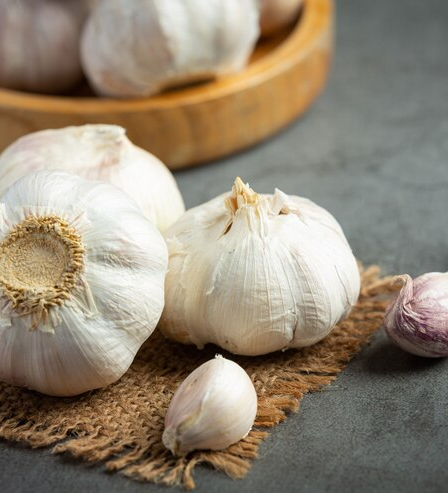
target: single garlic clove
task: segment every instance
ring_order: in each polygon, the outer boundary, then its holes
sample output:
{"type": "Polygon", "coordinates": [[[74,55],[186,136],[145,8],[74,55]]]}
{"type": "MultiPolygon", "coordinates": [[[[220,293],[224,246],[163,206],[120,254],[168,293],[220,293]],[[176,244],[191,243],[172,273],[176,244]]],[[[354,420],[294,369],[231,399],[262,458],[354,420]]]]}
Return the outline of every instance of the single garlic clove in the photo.
{"type": "Polygon", "coordinates": [[[218,450],[224,449],[246,436],[252,428],[257,413],[257,395],[251,380],[243,368],[234,362],[217,355],[214,359],[203,364],[191,373],[183,382],[174,395],[166,415],[163,437],[163,444],[175,455],[184,455],[193,450],[205,449],[218,450]]]}

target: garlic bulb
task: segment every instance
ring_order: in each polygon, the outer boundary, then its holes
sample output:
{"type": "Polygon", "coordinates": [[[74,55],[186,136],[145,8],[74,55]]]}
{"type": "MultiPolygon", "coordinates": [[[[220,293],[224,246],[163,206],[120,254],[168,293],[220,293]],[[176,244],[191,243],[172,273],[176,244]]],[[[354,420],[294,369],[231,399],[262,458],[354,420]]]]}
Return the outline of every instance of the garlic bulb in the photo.
{"type": "Polygon", "coordinates": [[[165,232],[169,253],[169,270],[166,281],[166,302],[160,328],[169,337],[181,342],[201,347],[207,343],[214,343],[236,354],[258,355],[288,348],[297,348],[314,344],[326,336],[341,319],[347,316],[359,294],[360,279],[356,261],[338,223],[328,212],[307,199],[286,195],[277,189],[273,195],[258,195],[237,177],[232,191],[188,211],[165,232]]]}
{"type": "Polygon", "coordinates": [[[14,385],[23,386],[50,395],[69,396],[107,385],[119,379],[127,370],[141,345],[153,332],[162,311],[164,300],[163,288],[167,265],[166,245],[161,235],[126,195],[108,184],[87,181],[77,176],[57,171],[42,171],[29,174],[15,183],[0,199],[0,380],[14,385]]]}
{"type": "Polygon", "coordinates": [[[213,359],[203,364],[191,373],[182,383],[174,395],[166,415],[163,437],[163,444],[175,455],[184,455],[191,451],[203,449],[219,450],[224,449],[243,438],[247,435],[253,426],[257,411],[257,396],[251,380],[241,366],[218,355],[213,359]]]}
{"type": "Polygon", "coordinates": [[[37,92],[61,92],[71,87],[81,79],[82,75],[78,46],[83,22],[88,9],[84,0],[0,0],[0,86],[13,89],[37,92]]]}
{"type": "Polygon", "coordinates": [[[109,0],[99,3],[90,16],[82,36],[81,45],[81,57],[84,70],[95,90],[101,95],[124,97],[148,96],[163,89],[238,71],[244,67],[259,35],[257,0],[109,0]]]}
{"type": "Polygon", "coordinates": [[[404,350],[413,354],[426,357],[439,357],[448,356],[448,273],[433,272],[422,275],[414,280],[408,275],[399,276],[404,285],[396,298],[389,306],[385,313],[384,324],[385,330],[392,342],[404,350]]]}
{"type": "Polygon", "coordinates": [[[259,0],[260,8],[260,27],[262,35],[267,36],[272,34],[291,23],[296,17],[303,3],[303,0],[259,0]]]}
{"type": "Polygon", "coordinates": [[[118,126],[97,124],[46,130],[29,134],[19,139],[7,148],[0,156],[0,194],[19,178],[31,171],[43,169],[58,169],[73,173],[90,180],[99,180],[111,183],[132,197],[140,207],[146,217],[163,230],[175,221],[185,210],[183,200],[173,176],[163,163],[154,156],[131,143],[125,134],[125,130],[118,126]]]}

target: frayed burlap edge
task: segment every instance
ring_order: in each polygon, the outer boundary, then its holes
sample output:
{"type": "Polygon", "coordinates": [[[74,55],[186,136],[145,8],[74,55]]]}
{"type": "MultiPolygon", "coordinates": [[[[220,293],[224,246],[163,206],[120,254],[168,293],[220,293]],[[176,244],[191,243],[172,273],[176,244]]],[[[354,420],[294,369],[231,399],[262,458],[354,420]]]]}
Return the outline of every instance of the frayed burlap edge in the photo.
{"type": "Polygon", "coordinates": [[[391,277],[381,278],[379,268],[372,266],[365,270],[361,268],[362,288],[359,301],[348,319],[343,322],[326,338],[314,346],[298,351],[292,350],[256,358],[238,357],[220,352],[242,365],[250,375],[255,385],[259,399],[258,413],[254,428],[245,439],[223,451],[214,452],[208,451],[191,453],[185,458],[176,459],[164,448],[161,440],[165,413],[173,393],[180,383],[193,369],[214,356],[217,347],[208,347],[202,351],[170,342],[157,333],[150,338],[141,350],[127,374],[115,385],[74,398],[53,398],[0,383],[0,438],[25,443],[33,447],[53,446],[54,453],[64,453],[94,463],[103,463],[107,471],[119,471],[126,476],[143,481],[150,481],[167,485],[182,484],[188,489],[195,488],[192,471],[199,463],[206,463],[234,478],[242,478],[247,474],[261,442],[269,435],[265,430],[283,421],[289,412],[297,411],[302,395],[321,389],[332,382],[366,341],[380,326],[390,293],[397,288],[391,284],[391,277]]]}

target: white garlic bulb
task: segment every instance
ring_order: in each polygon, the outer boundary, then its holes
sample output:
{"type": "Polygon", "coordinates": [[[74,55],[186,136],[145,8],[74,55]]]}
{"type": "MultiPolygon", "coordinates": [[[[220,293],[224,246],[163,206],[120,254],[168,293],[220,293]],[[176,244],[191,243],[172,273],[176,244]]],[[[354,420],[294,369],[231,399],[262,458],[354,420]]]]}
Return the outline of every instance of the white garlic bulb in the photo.
{"type": "Polygon", "coordinates": [[[45,130],[29,134],[19,139],[8,147],[0,156],[0,194],[19,178],[31,171],[46,169],[58,169],[76,174],[87,179],[109,182],[132,197],[142,210],[145,216],[161,230],[165,229],[177,219],[185,210],[183,200],[173,176],[164,164],[150,153],[132,144],[125,134],[125,128],[113,125],[92,124],[87,125],[45,130]]]}
{"type": "Polygon", "coordinates": [[[81,43],[81,57],[84,70],[94,89],[101,95],[123,97],[148,96],[166,88],[239,71],[244,67],[259,35],[258,18],[258,8],[255,0],[109,0],[98,4],[90,16],[83,33],[81,43]]]}
{"type": "Polygon", "coordinates": [[[163,289],[167,265],[167,250],[162,236],[128,197],[116,188],[104,183],[87,181],[77,176],[57,171],[41,171],[29,174],[15,183],[0,199],[0,380],[15,385],[27,387],[49,395],[68,396],[105,386],[119,379],[128,369],[141,345],[153,333],[165,303],[163,289]]]}
{"type": "Polygon", "coordinates": [[[79,41],[82,26],[87,10],[86,0],[67,0],[63,1],[47,0],[0,0],[0,86],[13,89],[37,92],[61,92],[71,87],[81,79],[82,75],[79,52],[79,41]]]}
{"type": "Polygon", "coordinates": [[[303,0],[259,0],[260,8],[260,27],[262,35],[268,36],[291,23],[294,20],[303,4],[303,0]]]}
{"type": "Polygon", "coordinates": [[[166,281],[166,299],[160,327],[167,336],[183,343],[194,344],[200,348],[207,343],[214,343],[236,354],[258,355],[288,348],[298,348],[314,344],[326,336],[339,321],[348,315],[359,294],[360,280],[357,264],[340,226],[330,213],[305,198],[289,196],[278,190],[272,195],[258,195],[237,177],[232,191],[188,211],[165,232],[169,253],[169,270],[166,281]]]}
{"type": "Polygon", "coordinates": [[[214,359],[206,362],[191,373],[182,383],[175,393],[173,397],[166,415],[163,437],[163,444],[175,455],[184,455],[191,451],[204,449],[219,450],[224,449],[243,438],[247,435],[253,426],[257,411],[257,395],[251,380],[243,368],[234,362],[217,355],[214,359]]]}

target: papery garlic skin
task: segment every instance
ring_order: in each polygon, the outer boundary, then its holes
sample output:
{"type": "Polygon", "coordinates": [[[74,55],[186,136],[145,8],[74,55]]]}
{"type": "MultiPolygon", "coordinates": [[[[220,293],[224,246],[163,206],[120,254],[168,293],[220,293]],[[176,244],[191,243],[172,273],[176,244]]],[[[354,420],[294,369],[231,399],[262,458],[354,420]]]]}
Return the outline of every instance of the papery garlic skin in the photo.
{"type": "Polygon", "coordinates": [[[99,4],[90,16],[83,33],[81,44],[81,57],[84,70],[92,86],[100,95],[120,97],[139,97],[154,94],[166,88],[239,71],[245,66],[259,35],[257,0],[109,0],[99,4]]]}
{"type": "Polygon", "coordinates": [[[360,279],[356,261],[339,224],[328,212],[307,199],[286,195],[277,189],[273,195],[258,195],[237,178],[231,194],[227,193],[188,211],[165,232],[169,253],[169,270],[166,281],[166,303],[160,326],[164,334],[178,341],[201,348],[207,343],[214,343],[235,354],[258,355],[285,349],[312,345],[325,337],[339,321],[346,317],[357,300],[360,287],[360,279]]]}
{"type": "Polygon", "coordinates": [[[174,222],[185,210],[183,199],[173,176],[166,166],[152,154],[136,146],[127,138],[125,129],[116,125],[92,124],[39,131],[21,137],[0,154],[0,194],[19,178],[32,171],[58,169],[76,174],[90,180],[98,180],[110,183],[125,192],[139,205],[145,216],[162,231],[174,222]]]}
{"type": "Polygon", "coordinates": [[[275,33],[275,32],[291,23],[296,17],[303,3],[303,0],[259,0],[260,16],[260,22],[261,34],[264,36],[268,36],[275,33]]]}
{"type": "Polygon", "coordinates": [[[217,355],[214,359],[206,362],[192,372],[175,392],[165,418],[165,429],[163,435],[163,444],[175,455],[184,455],[191,451],[204,449],[221,450],[237,442],[248,434],[254,423],[257,411],[257,397],[255,389],[251,380],[243,368],[234,362],[217,355]]]}
{"type": "Polygon", "coordinates": [[[82,76],[78,46],[83,22],[87,11],[85,0],[67,0],[63,1],[45,0],[0,0],[0,87],[34,92],[55,93],[64,91],[78,82],[82,76]]]}
{"type": "Polygon", "coordinates": [[[28,175],[15,183],[0,199],[0,381],[57,396],[70,396],[107,385],[119,379],[128,369],[140,347],[155,329],[164,305],[164,281],[167,265],[167,250],[162,236],[127,196],[108,184],[87,181],[77,176],[55,171],[41,171],[28,175]]]}
{"type": "Polygon", "coordinates": [[[412,354],[425,357],[441,357],[448,356],[448,273],[433,272],[422,275],[414,280],[408,275],[399,276],[403,286],[398,295],[387,308],[384,319],[384,328],[391,341],[404,350],[412,354]]]}

